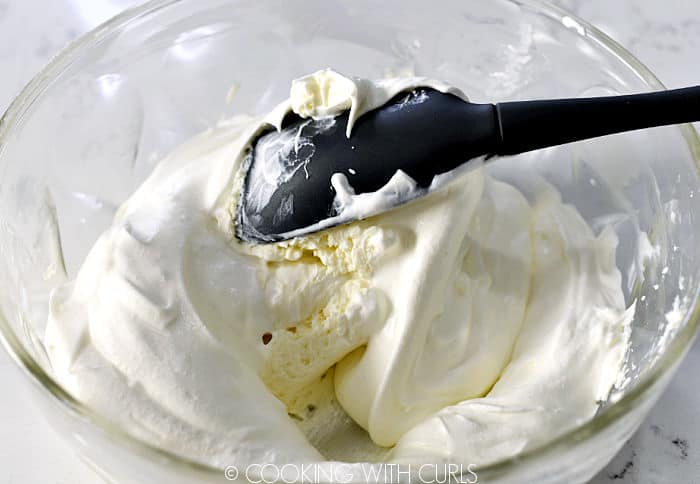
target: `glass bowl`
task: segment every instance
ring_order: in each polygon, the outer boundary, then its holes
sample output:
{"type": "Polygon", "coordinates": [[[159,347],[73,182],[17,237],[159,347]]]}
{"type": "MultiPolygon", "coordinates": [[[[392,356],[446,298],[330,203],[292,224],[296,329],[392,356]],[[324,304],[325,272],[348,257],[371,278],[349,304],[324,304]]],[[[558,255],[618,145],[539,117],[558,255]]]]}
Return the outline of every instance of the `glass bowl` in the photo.
{"type": "MultiPolygon", "coordinates": [[[[74,43],[41,72],[10,107],[0,123],[0,277],[4,288],[0,296],[0,336],[52,426],[109,482],[223,482],[245,478],[238,473],[189,461],[130,435],[96,411],[75,400],[54,380],[42,344],[50,289],[73,276],[98,235],[108,227],[117,207],[145,178],[159,158],[181,142],[235,113],[264,113],[286,96],[290,79],[326,66],[351,74],[369,77],[414,73],[451,81],[477,101],[608,94],[663,89],[661,83],[634,57],[595,28],[563,10],[536,0],[454,0],[435,5],[415,0],[372,1],[368,0],[156,0],[118,16],[74,43]]],[[[630,437],[667,384],[698,330],[696,302],[700,277],[700,207],[698,167],[700,143],[691,125],[629,133],[537,152],[492,163],[493,176],[507,178],[511,163],[526,163],[561,190],[564,200],[576,206],[595,230],[612,224],[621,242],[616,253],[628,305],[636,304],[631,347],[624,377],[595,417],[541,447],[477,470],[479,482],[584,482],[601,469],[630,437]]]]}

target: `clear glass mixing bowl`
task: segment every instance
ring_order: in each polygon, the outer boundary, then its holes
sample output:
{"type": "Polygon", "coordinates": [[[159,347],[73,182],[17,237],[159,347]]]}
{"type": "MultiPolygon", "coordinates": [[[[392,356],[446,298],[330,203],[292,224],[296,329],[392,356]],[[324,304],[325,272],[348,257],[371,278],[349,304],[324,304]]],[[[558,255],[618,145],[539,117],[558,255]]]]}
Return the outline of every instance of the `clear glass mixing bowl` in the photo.
{"type": "MultiPolygon", "coordinates": [[[[619,93],[663,88],[659,81],[631,55],[593,27],[562,10],[536,0],[453,0],[437,5],[416,0],[335,0],[157,0],[122,14],[76,42],[40,73],[16,100],[0,122],[0,308],[0,332],[5,347],[26,374],[26,381],[51,423],[109,482],[226,482],[224,469],[207,468],[140,441],[71,397],[53,380],[42,344],[50,288],[73,277],[99,233],[108,227],[117,206],[137,187],[160,157],[179,143],[235,113],[264,113],[286,96],[290,79],[325,66],[366,77],[414,73],[452,81],[478,101],[619,93]]],[[[595,229],[611,223],[621,240],[617,255],[628,305],[636,301],[631,350],[624,380],[595,418],[540,448],[478,470],[479,482],[583,482],[596,473],[632,434],[665,387],[698,330],[696,301],[700,279],[700,207],[698,167],[700,144],[692,126],[680,126],[631,133],[543,151],[493,163],[493,174],[507,179],[511,163],[527,163],[561,190],[566,201],[575,205],[595,229]]]]}

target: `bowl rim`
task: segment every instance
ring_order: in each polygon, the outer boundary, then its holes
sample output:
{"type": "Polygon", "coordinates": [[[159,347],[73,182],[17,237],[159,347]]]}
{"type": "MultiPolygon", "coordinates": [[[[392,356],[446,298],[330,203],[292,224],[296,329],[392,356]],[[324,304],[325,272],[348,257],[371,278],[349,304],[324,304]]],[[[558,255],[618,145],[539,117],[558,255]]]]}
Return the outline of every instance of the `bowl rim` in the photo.
{"type": "MultiPolygon", "coordinates": [[[[552,453],[584,442],[624,417],[636,407],[661,379],[671,375],[691,346],[700,329],[699,286],[696,286],[692,304],[684,316],[684,324],[673,336],[666,350],[639,379],[637,383],[618,400],[601,411],[588,421],[539,446],[516,455],[475,469],[482,476],[495,477],[517,466],[533,462],[552,453]]],[[[72,416],[88,423],[93,427],[129,450],[168,465],[171,470],[179,469],[221,476],[224,469],[201,463],[161,448],[129,433],[72,396],[45,371],[32,355],[27,352],[2,312],[0,310],[0,341],[11,358],[34,385],[72,416]]],[[[25,114],[51,84],[54,77],[72,65],[88,47],[98,45],[116,32],[159,11],[189,0],[151,0],[141,5],[128,8],[77,39],[60,52],[30,81],[13,101],[0,119],[0,161],[4,153],[7,139],[21,122],[25,114]]],[[[666,88],[649,68],[609,36],[572,12],[543,0],[506,0],[515,4],[533,8],[539,13],[559,22],[566,28],[573,29],[582,37],[595,42],[633,72],[651,89],[661,90],[666,88]]],[[[678,126],[695,162],[696,168],[700,174],[700,138],[691,124],[678,126]]]]}

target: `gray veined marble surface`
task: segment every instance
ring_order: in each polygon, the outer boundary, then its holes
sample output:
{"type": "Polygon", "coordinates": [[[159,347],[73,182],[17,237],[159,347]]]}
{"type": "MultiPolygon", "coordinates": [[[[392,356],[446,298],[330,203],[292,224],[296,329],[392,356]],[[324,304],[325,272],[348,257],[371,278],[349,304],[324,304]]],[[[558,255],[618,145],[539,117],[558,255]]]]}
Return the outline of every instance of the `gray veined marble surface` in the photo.
{"type": "MultiPolygon", "coordinates": [[[[594,480],[594,484],[615,483],[642,484],[692,484],[700,482],[700,343],[696,343],[665,394],[636,434],[613,461],[594,480]]],[[[629,49],[653,70],[669,88],[700,84],[700,0],[555,0],[556,4],[563,6],[596,25],[629,49]]],[[[68,42],[127,7],[136,4],[137,0],[0,0],[0,112],[4,109],[32,75],[68,42]]],[[[0,351],[0,386],[3,390],[0,400],[0,484],[89,484],[100,482],[89,468],[67,449],[48,428],[33,404],[24,393],[18,391],[20,375],[4,352],[0,351]]]]}

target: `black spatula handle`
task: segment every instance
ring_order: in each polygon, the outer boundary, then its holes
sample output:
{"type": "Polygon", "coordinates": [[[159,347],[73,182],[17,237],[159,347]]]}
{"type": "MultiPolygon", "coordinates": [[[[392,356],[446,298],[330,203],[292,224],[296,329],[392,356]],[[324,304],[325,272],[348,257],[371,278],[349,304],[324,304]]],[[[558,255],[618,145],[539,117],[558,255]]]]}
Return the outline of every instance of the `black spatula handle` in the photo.
{"type": "Polygon", "coordinates": [[[700,121],[700,86],[642,94],[604,97],[496,103],[496,115],[500,133],[500,141],[494,155],[511,155],[537,149],[615,133],[672,124],[700,121]]]}

